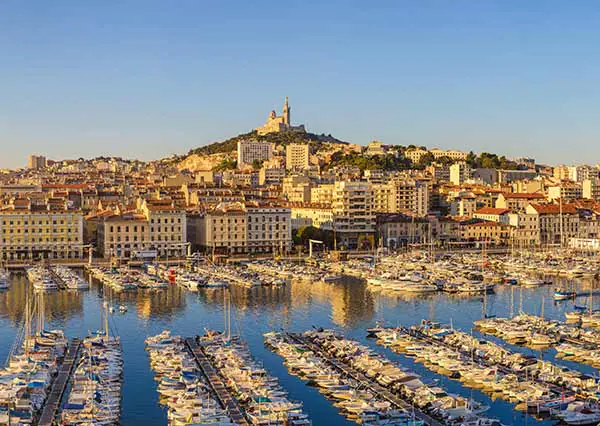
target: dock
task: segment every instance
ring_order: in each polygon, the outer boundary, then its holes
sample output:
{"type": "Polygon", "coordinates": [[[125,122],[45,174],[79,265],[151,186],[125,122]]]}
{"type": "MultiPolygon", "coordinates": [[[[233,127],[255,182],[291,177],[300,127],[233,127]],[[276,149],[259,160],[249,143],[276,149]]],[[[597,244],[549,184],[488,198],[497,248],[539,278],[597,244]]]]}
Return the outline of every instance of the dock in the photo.
{"type": "Polygon", "coordinates": [[[52,268],[53,267],[48,267],[47,269],[52,278],[57,285],[59,289],[64,290],[68,288],[68,287],[62,278],[56,274],[52,268]]]}
{"type": "Polygon", "coordinates": [[[442,426],[442,423],[428,415],[415,409],[414,406],[390,391],[386,388],[370,379],[363,374],[348,365],[333,358],[319,347],[307,339],[300,335],[292,333],[284,333],[287,337],[296,343],[302,344],[315,353],[320,355],[324,361],[328,363],[343,374],[354,379],[376,394],[389,402],[393,405],[410,413],[414,412],[414,416],[420,420],[431,426],[442,426]]]}
{"type": "Polygon", "coordinates": [[[231,420],[238,425],[250,425],[249,421],[245,418],[244,412],[240,406],[236,398],[234,398],[224,384],[222,379],[206,356],[202,347],[198,344],[194,338],[185,338],[186,345],[193,356],[197,364],[204,375],[222,407],[226,410],[231,420]]]}
{"type": "Polygon", "coordinates": [[[59,410],[62,399],[76,362],[81,343],[80,339],[73,339],[70,343],[59,371],[53,383],[49,394],[47,398],[37,426],[51,426],[55,424],[55,419],[59,410]]]}
{"type": "Polygon", "coordinates": [[[549,382],[528,376],[526,372],[513,370],[505,365],[492,363],[487,359],[469,351],[465,351],[441,341],[433,338],[417,330],[407,330],[407,333],[413,337],[433,345],[441,346],[454,351],[458,351],[464,355],[474,359],[480,363],[489,367],[494,367],[504,374],[513,374],[524,380],[530,380],[548,387],[552,391],[559,396],[564,393],[565,389],[573,391],[576,395],[580,394],[573,389],[565,388],[549,382]]]}

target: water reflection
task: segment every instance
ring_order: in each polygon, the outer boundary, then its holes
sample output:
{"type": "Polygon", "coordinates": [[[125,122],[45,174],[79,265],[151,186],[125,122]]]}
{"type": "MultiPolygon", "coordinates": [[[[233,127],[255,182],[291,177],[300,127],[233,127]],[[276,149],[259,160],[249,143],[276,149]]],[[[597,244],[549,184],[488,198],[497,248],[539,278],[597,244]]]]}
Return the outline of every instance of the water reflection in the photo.
{"type": "MultiPolygon", "coordinates": [[[[11,277],[11,288],[0,293],[0,316],[11,321],[13,325],[20,324],[25,308],[28,291],[33,302],[34,293],[31,289],[24,274],[20,273],[13,273],[11,277]]],[[[80,316],[83,310],[83,292],[71,291],[52,291],[44,294],[45,319],[48,321],[56,321],[63,323],[76,316],[80,316]]]]}

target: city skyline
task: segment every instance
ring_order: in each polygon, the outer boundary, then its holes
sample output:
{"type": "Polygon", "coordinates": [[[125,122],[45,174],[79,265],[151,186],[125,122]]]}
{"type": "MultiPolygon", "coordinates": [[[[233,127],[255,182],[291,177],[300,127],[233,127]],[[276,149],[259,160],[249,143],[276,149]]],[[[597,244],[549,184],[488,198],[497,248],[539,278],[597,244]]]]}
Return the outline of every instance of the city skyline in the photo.
{"type": "Polygon", "coordinates": [[[590,54],[598,37],[598,11],[591,2],[579,2],[565,9],[559,2],[529,3],[526,8],[517,2],[477,5],[463,3],[432,6],[386,2],[365,10],[358,3],[302,4],[199,4],[184,2],[173,8],[161,2],[97,5],[63,1],[49,7],[40,2],[29,3],[9,2],[0,7],[0,41],[6,62],[0,71],[0,85],[6,102],[0,113],[1,168],[25,167],[28,155],[35,152],[56,159],[111,155],[144,160],[158,159],[250,131],[266,120],[265,110],[279,109],[284,94],[294,102],[293,123],[305,123],[309,132],[330,134],[343,140],[363,145],[374,139],[393,144],[492,152],[511,157],[534,157],[541,163],[597,163],[600,153],[597,147],[597,60],[590,54]]]}

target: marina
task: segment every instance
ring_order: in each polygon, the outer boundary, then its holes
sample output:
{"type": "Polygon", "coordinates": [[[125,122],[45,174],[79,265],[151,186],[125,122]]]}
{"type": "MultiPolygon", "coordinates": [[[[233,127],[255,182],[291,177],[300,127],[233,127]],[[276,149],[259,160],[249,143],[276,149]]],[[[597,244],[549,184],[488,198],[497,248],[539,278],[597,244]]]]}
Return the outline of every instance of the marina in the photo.
{"type": "MultiPolygon", "coordinates": [[[[547,285],[518,288],[514,285],[497,283],[492,293],[457,294],[440,291],[430,293],[374,292],[365,279],[349,278],[327,281],[287,280],[284,286],[243,286],[233,283],[228,289],[201,287],[192,292],[184,285],[159,277],[167,285],[153,289],[140,286],[120,291],[95,279],[90,281],[90,290],[85,292],[44,292],[45,316],[51,329],[62,328],[70,338],[87,335],[89,343],[101,337],[88,330],[96,330],[105,310],[105,305],[124,308],[112,320],[119,333],[122,352],[109,350],[115,360],[122,354],[121,404],[116,403],[115,385],[105,391],[112,402],[102,407],[110,418],[110,409],[119,412],[119,422],[123,424],[143,417],[150,424],[186,424],[186,407],[203,408],[203,415],[214,415],[226,423],[251,422],[251,414],[256,412],[227,380],[222,363],[238,359],[260,371],[261,366],[266,366],[269,373],[282,387],[271,394],[285,397],[292,412],[302,405],[294,420],[344,425],[354,423],[358,417],[342,415],[344,400],[326,397],[289,370],[283,357],[264,347],[265,335],[281,328],[291,331],[285,335],[289,346],[301,345],[318,356],[316,343],[295,332],[317,325],[337,330],[336,338],[356,342],[358,348],[371,348],[404,371],[412,371],[424,384],[415,399],[387,388],[354,367],[334,361],[347,372],[342,373],[350,395],[377,398],[379,410],[389,404],[398,421],[446,424],[441,411],[432,412],[422,404],[434,395],[446,402],[442,408],[456,414],[473,402],[489,409],[477,415],[505,424],[546,424],[549,414],[538,414],[536,409],[523,409],[515,402],[453,378],[440,368],[432,369],[417,359],[392,351],[365,338],[365,329],[375,327],[376,322],[395,321],[406,327],[414,326],[415,318],[429,318],[454,323],[454,328],[467,334],[482,317],[484,310],[501,318],[528,319],[524,314],[510,316],[512,311],[528,312],[540,334],[549,335],[564,329],[558,342],[543,347],[507,345],[506,350],[544,361],[550,374],[553,364],[594,377],[593,363],[584,361],[593,357],[592,345],[597,338],[594,329],[565,321],[565,313],[575,310],[573,301],[551,302],[554,287],[547,285]],[[226,344],[218,339],[213,341],[213,353],[197,352],[209,341],[181,339],[170,353],[186,353],[187,359],[181,361],[198,380],[198,390],[202,404],[191,394],[184,393],[177,404],[169,404],[156,389],[155,377],[170,375],[148,368],[145,338],[159,334],[167,327],[180,335],[197,336],[204,329],[222,329],[224,305],[234,312],[228,327],[241,329],[242,340],[226,344]],[[203,365],[209,365],[222,384],[220,401],[192,352],[204,354],[203,365]],[[227,410],[227,393],[237,404],[239,418],[227,410]],[[544,312],[540,312],[543,297],[546,301],[544,312]],[[519,291],[523,292],[522,302],[518,300],[519,291]],[[149,390],[139,393],[140,386],[149,390]],[[418,412],[430,417],[419,418],[418,412]]],[[[539,377],[544,371],[540,369],[527,381],[541,385],[542,398],[546,389],[554,396],[561,393],[593,396],[593,387],[586,391],[580,383],[572,382],[559,385],[539,377]]],[[[11,288],[0,294],[0,312],[10,315],[5,298],[23,297],[25,289],[34,290],[23,273],[11,272],[11,288]]],[[[55,416],[66,420],[82,413],[74,398],[66,411],[60,408],[55,416]]],[[[129,268],[131,283],[137,283],[147,275],[155,276],[144,268],[129,268]]],[[[83,373],[70,379],[84,388],[87,380],[85,365],[80,356],[77,365],[83,373]]],[[[14,328],[7,317],[8,326],[0,330],[0,336],[9,342],[15,339],[9,334],[14,328]]],[[[581,278],[556,277],[556,283],[568,283],[581,278]]],[[[324,365],[337,375],[341,371],[330,364],[324,365]]],[[[65,391],[63,402],[69,404],[70,393],[65,391]]],[[[378,416],[379,424],[392,419],[378,416]]],[[[105,270],[108,276],[121,275],[105,270]]],[[[521,326],[531,328],[528,321],[521,326]]]]}

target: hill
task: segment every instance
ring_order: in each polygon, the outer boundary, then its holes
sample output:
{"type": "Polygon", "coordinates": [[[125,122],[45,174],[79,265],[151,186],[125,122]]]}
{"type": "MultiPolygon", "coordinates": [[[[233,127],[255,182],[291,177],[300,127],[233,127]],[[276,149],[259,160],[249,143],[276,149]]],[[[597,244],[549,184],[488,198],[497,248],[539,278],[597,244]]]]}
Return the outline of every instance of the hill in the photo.
{"type": "Polygon", "coordinates": [[[191,150],[187,155],[210,155],[220,153],[229,153],[237,149],[237,142],[241,140],[251,139],[259,141],[265,141],[284,146],[293,143],[306,143],[311,142],[316,153],[319,150],[321,145],[325,143],[334,144],[341,144],[348,145],[348,143],[340,140],[330,135],[321,134],[288,132],[272,133],[265,135],[259,135],[254,131],[249,133],[243,134],[233,137],[221,142],[217,142],[191,150]]]}

